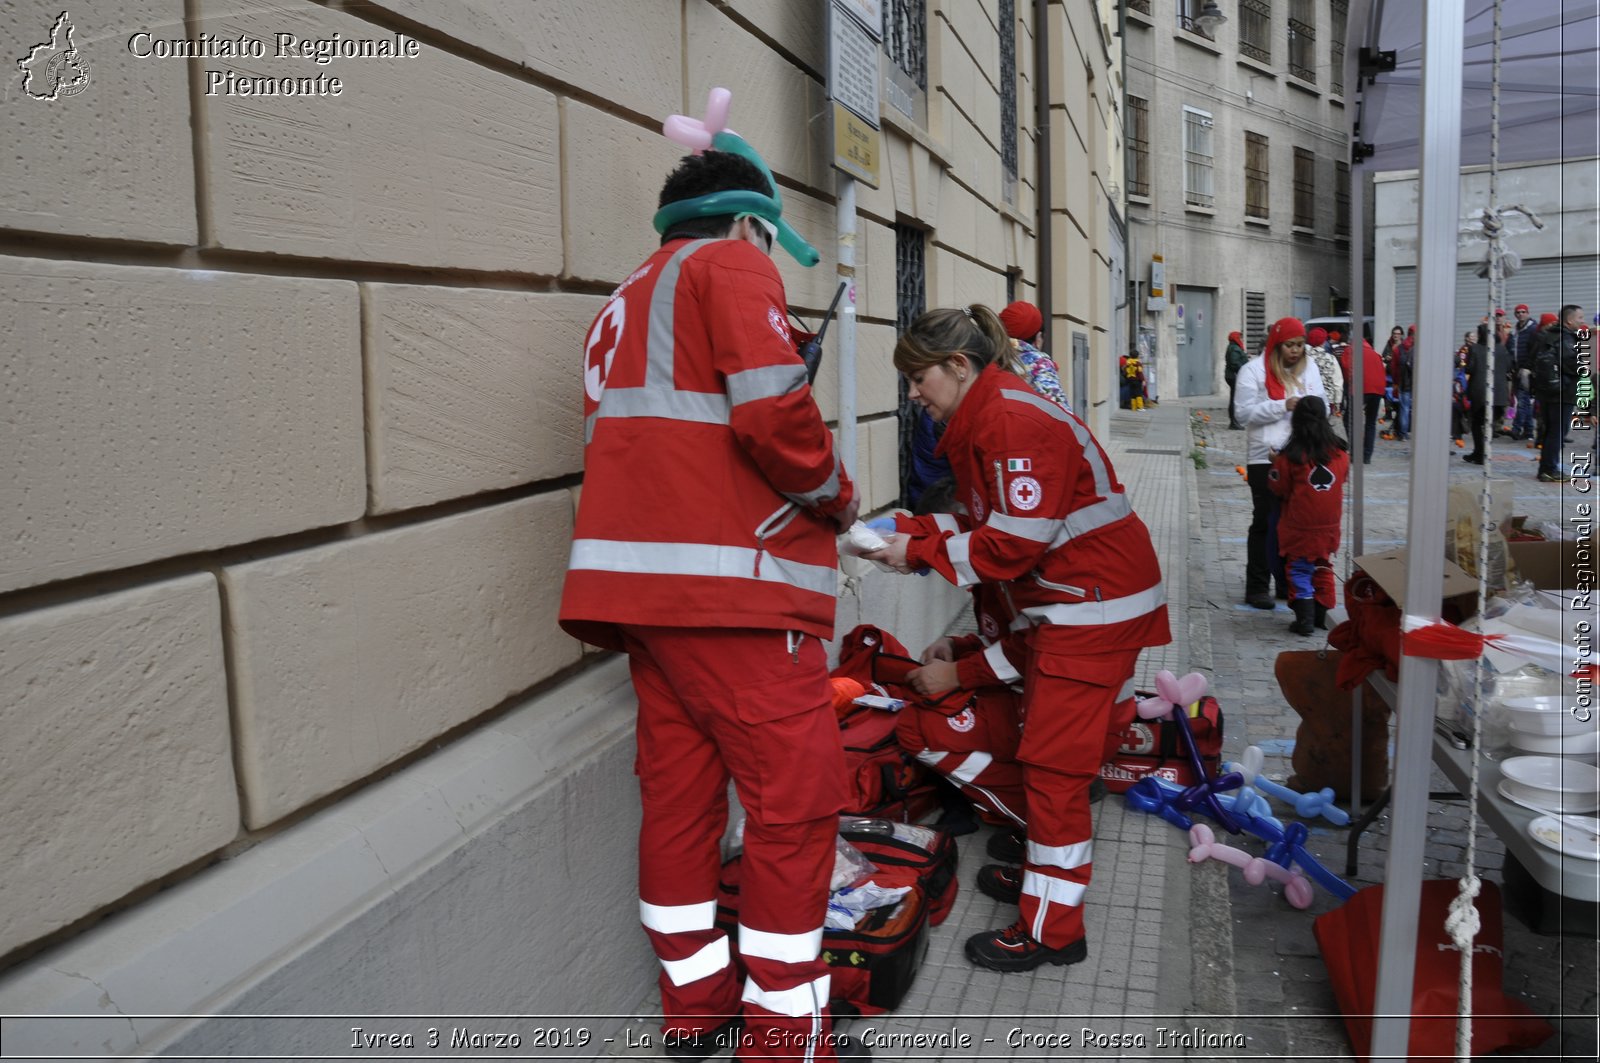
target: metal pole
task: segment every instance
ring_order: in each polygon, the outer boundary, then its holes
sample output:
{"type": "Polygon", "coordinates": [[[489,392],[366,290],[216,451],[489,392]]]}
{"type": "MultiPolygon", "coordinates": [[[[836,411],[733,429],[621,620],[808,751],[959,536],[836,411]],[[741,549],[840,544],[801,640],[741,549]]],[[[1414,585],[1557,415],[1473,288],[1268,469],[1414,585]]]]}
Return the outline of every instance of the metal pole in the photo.
{"type": "MultiPolygon", "coordinates": [[[[1364,264],[1365,233],[1364,168],[1357,162],[1350,169],[1350,214],[1351,246],[1350,277],[1351,293],[1349,302],[1352,337],[1350,349],[1351,379],[1346,401],[1351,411],[1351,452],[1354,456],[1358,440],[1364,440],[1365,424],[1364,397],[1365,393],[1364,264]]],[[[1358,685],[1351,700],[1351,815],[1353,819],[1361,816],[1363,688],[1358,685]]],[[[1352,540],[1348,557],[1353,558],[1364,555],[1364,462],[1352,458],[1352,540]]]]}
{"type": "MultiPolygon", "coordinates": [[[[1408,524],[1409,558],[1405,596],[1407,614],[1428,617],[1439,609],[1442,586],[1441,544],[1444,532],[1449,455],[1447,450],[1453,321],[1460,183],[1464,25],[1464,0],[1433,0],[1423,7],[1423,34],[1419,193],[1418,322],[1412,472],[1413,498],[1408,524]]],[[[1403,1059],[1407,1056],[1428,795],[1438,662],[1424,658],[1403,656],[1400,671],[1397,750],[1371,1057],[1403,1059]]]]}
{"type": "Polygon", "coordinates": [[[1050,111],[1049,88],[1050,53],[1048,0],[1035,0],[1034,7],[1036,159],[1037,228],[1036,242],[1038,255],[1037,300],[1046,334],[1043,341],[1045,350],[1055,350],[1053,329],[1052,208],[1050,111]]]}
{"type": "Polygon", "coordinates": [[[857,404],[855,253],[857,234],[856,199],[856,180],[842,171],[837,177],[836,227],[837,231],[837,278],[850,286],[841,305],[837,325],[838,359],[838,424],[841,462],[852,479],[857,479],[857,404]]]}

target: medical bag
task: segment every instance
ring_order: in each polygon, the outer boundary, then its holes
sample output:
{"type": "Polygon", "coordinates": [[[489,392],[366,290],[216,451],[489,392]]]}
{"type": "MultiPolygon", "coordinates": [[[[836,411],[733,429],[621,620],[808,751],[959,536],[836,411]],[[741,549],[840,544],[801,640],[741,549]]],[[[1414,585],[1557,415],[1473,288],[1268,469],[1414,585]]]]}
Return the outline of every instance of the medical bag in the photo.
{"type": "Polygon", "coordinates": [[[897,714],[881,709],[855,706],[839,720],[849,788],[843,812],[848,815],[875,816],[909,823],[920,819],[939,808],[940,800],[934,781],[927,768],[904,750],[896,736],[897,714]]]}
{"type": "MultiPolygon", "coordinates": [[[[1100,769],[1100,775],[1110,793],[1123,793],[1145,776],[1154,775],[1180,786],[1188,786],[1199,782],[1180,734],[1180,725],[1169,717],[1147,720],[1136,716],[1123,733],[1122,745],[1100,769]]],[[[1215,777],[1220,770],[1223,735],[1223,714],[1214,696],[1206,695],[1187,709],[1189,726],[1207,776],[1215,777]]],[[[1146,692],[1137,692],[1136,697],[1141,700],[1155,696],[1146,692]]]]}
{"type": "MultiPolygon", "coordinates": [[[[908,992],[927,953],[929,926],[947,917],[959,887],[956,877],[957,852],[953,838],[941,830],[885,820],[842,818],[839,833],[878,868],[870,880],[884,889],[907,888],[907,892],[893,904],[868,910],[853,929],[824,929],[820,955],[830,970],[830,1008],[835,1016],[880,1014],[899,1006],[908,992]]],[[[741,978],[745,973],[737,948],[741,858],[737,855],[723,866],[719,884],[716,923],[734,943],[733,956],[741,978]]]]}
{"type": "MultiPolygon", "coordinates": [[[[848,706],[839,719],[850,789],[843,812],[848,815],[875,816],[907,822],[915,821],[939,808],[940,801],[933,774],[896,740],[897,713],[863,706],[848,706]]],[[[877,674],[878,658],[887,655],[898,660],[907,660],[905,648],[893,636],[871,625],[859,625],[841,640],[839,664],[830,675],[856,679],[868,692],[901,699],[915,698],[915,693],[897,683],[881,681],[877,674]]]]}

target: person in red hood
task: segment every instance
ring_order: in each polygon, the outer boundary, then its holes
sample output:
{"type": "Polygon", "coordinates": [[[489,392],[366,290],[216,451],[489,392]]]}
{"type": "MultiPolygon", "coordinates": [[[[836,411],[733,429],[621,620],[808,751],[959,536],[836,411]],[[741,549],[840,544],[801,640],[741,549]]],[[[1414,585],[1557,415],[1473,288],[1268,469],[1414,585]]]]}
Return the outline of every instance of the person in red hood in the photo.
{"type": "Polygon", "coordinates": [[[995,898],[1019,904],[1019,918],[1011,925],[969,937],[964,950],[971,963],[1003,972],[1079,963],[1089,956],[1082,907],[1092,871],[1093,848],[1089,788],[1099,772],[1110,716],[1128,697],[1140,649],[1171,641],[1161,566],[1146,526],[1133,510],[1105,452],[1081,421],[994,363],[1010,343],[992,310],[975,306],[927,311],[897,341],[893,364],[907,378],[909,398],[948,426],[939,447],[950,460],[965,513],[956,515],[956,526],[894,533],[886,549],[865,555],[903,572],[931,568],[959,586],[995,583],[1017,609],[1019,630],[1026,630],[1020,750],[1027,809],[1027,839],[1023,869],[991,865],[979,871],[978,887],[995,898]]]}
{"type": "Polygon", "coordinates": [[[1252,497],[1252,517],[1248,532],[1244,600],[1253,607],[1265,610],[1275,609],[1273,582],[1279,599],[1288,598],[1288,587],[1276,539],[1276,523],[1279,507],[1267,483],[1272,451],[1282,448],[1288,438],[1291,413],[1302,397],[1312,395],[1327,401],[1319,369],[1306,355],[1305,327],[1298,318],[1286,317],[1275,322],[1269,331],[1264,356],[1253,359],[1240,371],[1237,402],[1240,419],[1246,424],[1247,478],[1252,497]]]}
{"type": "MultiPolygon", "coordinates": [[[[1364,336],[1362,345],[1363,355],[1363,460],[1364,464],[1370,464],[1376,441],[1378,412],[1385,390],[1385,368],[1382,358],[1364,336]]],[[[1341,359],[1341,367],[1347,379],[1353,380],[1353,369],[1351,355],[1351,346],[1346,346],[1341,359]]],[[[1350,408],[1354,402],[1353,398],[1346,405],[1344,421],[1346,437],[1351,436],[1351,423],[1350,408]]]]}
{"type": "Polygon", "coordinates": [[[1229,430],[1243,430],[1244,426],[1238,421],[1235,408],[1237,377],[1240,370],[1249,359],[1245,351],[1242,334],[1237,331],[1228,333],[1228,344],[1225,354],[1225,380],[1229,389],[1229,430]]]}

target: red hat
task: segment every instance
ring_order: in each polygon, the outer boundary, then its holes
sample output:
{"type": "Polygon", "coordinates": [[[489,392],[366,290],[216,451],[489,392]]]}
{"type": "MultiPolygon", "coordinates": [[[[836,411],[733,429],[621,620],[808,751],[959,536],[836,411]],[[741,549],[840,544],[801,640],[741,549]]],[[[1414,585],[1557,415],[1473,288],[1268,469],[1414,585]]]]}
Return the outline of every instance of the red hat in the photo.
{"type": "Polygon", "coordinates": [[[1228,334],[1228,339],[1233,342],[1237,343],[1241,346],[1243,346],[1243,340],[1241,332],[1237,331],[1233,331],[1228,334]]]}
{"type": "Polygon", "coordinates": [[[1015,301],[1005,307],[998,316],[1008,335],[1015,339],[1030,340],[1042,330],[1042,314],[1036,306],[1026,301],[1015,301]]]}
{"type": "Polygon", "coordinates": [[[1272,352],[1281,344],[1292,339],[1306,337],[1306,332],[1304,326],[1300,319],[1292,317],[1285,317],[1276,321],[1270,328],[1265,346],[1266,352],[1272,352]]]}
{"type": "Polygon", "coordinates": [[[1517,304],[1514,308],[1514,312],[1531,312],[1529,306],[1526,304],[1517,304]]]}
{"type": "Polygon", "coordinates": [[[1337,342],[1342,340],[1342,333],[1336,329],[1329,332],[1329,339],[1332,341],[1337,342]]]}
{"type": "Polygon", "coordinates": [[[1309,344],[1313,346],[1320,346],[1328,340],[1328,334],[1322,327],[1313,327],[1305,336],[1309,344]]]}
{"type": "Polygon", "coordinates": [[[1538,328],[1543,328],[1555,323],[1558,319],[1555,313],[1548,312],[1541,314],[1538,328]]]}

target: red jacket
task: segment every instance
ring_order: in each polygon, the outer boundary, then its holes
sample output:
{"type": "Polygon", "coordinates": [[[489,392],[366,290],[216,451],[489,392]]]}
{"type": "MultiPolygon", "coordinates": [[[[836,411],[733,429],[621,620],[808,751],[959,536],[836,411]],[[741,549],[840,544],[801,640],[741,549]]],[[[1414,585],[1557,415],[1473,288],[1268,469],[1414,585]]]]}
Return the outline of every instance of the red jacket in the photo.
{"type": "Polygon", "coordinates": [[[585,475],[560,613],[563,629],[597,646],[621,648],[615,624],[780,629],[832,638],[837,591],[835,529],[827,516],[847,505],[854,489],[839,463],[791,340],[782,280],[770,258],[745,241],[676,240],[662,247],[619,287],[593,322],[584,344],[585,475]]]}
{"type": "Polygon", "coordinates": [[[1016,376],[992,366],[982,371],[948,423],[939,451],[950,460],[965,513],[957,517],[957,529],[912,538],[906,554],[911,565],[933,567],[961,587],[981,582],[998,584],[1019,616],[1014,627],[1032,626],[1031,645],[1046,653],[1083,654],[1164,644],[1171,639],[1160,569],[1148,531],[1132,509],[1104,451],[1078,418],[1036,394],[1016,376]]]}
{"type": "Polygon", "coordinates": [[[1282,452],[1276,456],[1268,475],[1269,488],[1284,500],[1277,527],[1279,551],[1284,557],[1307,558],[1330,558],[1337,550],[1340,542],[1343,507],[1343,488],[1348,478],[1349,454],[1338,450],[1326,464],[1291,463],[1282,452]]]}
{"type": "MultiPolygon", "coordinates": [[[[1370,342],[1363,341],[1363,393],[1369,395],[1383,395],[1386,389],[1386,370],[1383,358],[1372,346],[1370,342]]],[[[1347,381],[1353,382],[1354,378],[1350,355],[1351,347],[1347,345],[1339,360],[1347,381]]]]}

